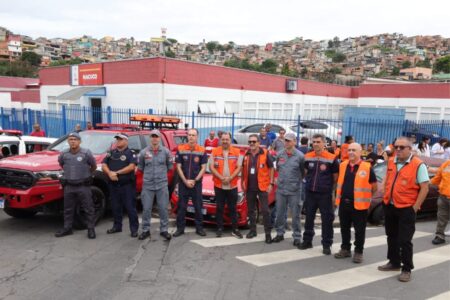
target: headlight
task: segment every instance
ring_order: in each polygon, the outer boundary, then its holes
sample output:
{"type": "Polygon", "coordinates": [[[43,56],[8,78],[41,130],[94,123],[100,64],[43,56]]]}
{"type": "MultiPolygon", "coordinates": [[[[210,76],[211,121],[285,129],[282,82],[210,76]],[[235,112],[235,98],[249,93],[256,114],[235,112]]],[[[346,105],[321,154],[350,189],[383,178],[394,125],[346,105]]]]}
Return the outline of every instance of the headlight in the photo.
{"type": "Polygon", "coordinates": [[[244,192],[239,192],[238,195],[237,204],[241,204],[243,202],[244,198],[244,192]]]}
{"type": "Polygon", "coordinates": [[[63,172],[62,170],[58,171],[48,171],[34,172],[34,174],[38,179],[39,180],[57,180],[62,176],[63,172]]]}

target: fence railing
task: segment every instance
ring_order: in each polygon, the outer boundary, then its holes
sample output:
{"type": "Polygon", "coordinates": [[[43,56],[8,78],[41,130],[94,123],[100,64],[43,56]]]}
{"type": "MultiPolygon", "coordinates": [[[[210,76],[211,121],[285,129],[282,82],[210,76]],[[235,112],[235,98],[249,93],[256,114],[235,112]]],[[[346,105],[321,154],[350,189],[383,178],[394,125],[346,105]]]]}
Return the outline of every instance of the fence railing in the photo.
{"type": "MultiPolygon", "coordinates": [[[[183,113],[174,112],[168,114],[182,119],[182,126],[194,127],[199,130],[199,140],[203,141],[208,135],[211,130],[217,131],[221,130],[231,132],[234,141],[240,143],[246,143],[248,135],[252,133],[259,133],[259,129],[266,123],[272,123],[272,131],[277,132],[281,127],[302,137],[305,136],[311,139],[313,133],[323,133],[327,138],[328,142],[334,139],[341,143],[346,135],[352,135],[358,143],[376,143],[382,140],[389,144],[395,137],[415,134],[418,140],[425,136],[431,136],[433,143],[442,137],[450,137],[450,120],[421,121],[361,119],[356,116],[352,116],[343,120],[317,119],[311,120],[303,119],[300,115],[294,118],[252,117],[235,114],[227,114],[219,115],[215,114],[183,113]]],[[[0,126],[4,129],[18,129],[27,134],[31,133],[33,124],[38,122],[49,137],[59,137],[73,131],[78,123],[84,130],[88,121],[93,124],[102,123],[117,123],[130,124],[130,117],[135,114],[162,114],[151,109],[139,109],[75,107],[62,106],[61,110],[43,110],[4,108],[0,108],[0,126]]]]}

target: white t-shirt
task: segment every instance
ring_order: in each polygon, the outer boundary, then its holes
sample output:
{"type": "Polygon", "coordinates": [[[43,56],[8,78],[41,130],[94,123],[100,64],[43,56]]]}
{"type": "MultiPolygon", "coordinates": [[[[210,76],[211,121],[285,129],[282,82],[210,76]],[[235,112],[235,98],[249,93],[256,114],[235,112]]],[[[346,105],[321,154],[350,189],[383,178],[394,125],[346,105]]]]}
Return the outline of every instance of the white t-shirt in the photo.
{"type": "Polygon", "coordinates": [[[444,159],[449,160],[450,158],[450,147],[448,147],[445,149],[444,158],[444,159]]]}
{"type": "Polygon", "coordinates": [[[432,146],[431,151],[431,157],[435,158],[439,158],[444,159],[445,155],[445,153],[444,148],[438,143],[436,143],[432,146]]]}

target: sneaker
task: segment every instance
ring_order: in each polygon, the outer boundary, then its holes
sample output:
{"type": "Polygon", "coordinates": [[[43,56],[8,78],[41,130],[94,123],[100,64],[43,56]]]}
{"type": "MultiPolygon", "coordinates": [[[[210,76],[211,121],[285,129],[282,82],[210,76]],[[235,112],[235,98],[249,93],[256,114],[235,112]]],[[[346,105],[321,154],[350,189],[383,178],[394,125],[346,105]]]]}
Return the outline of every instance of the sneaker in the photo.
{"type": "Polygon", "coordinates": [[[253,238],[257,236],[257,233],[253,231],[250,231],[246,236],[247,239],[249,239],[253,238]]]}
{"type": "Polygon", "coordinates": [[[206,236],[206,232],[201,228],[202,229],[197,229],[196,232],[196,234],[203,237],[206,236]]]}
{"type": "Polygon", "coordinates": [[[139,240],[143,240],[147,238],[150,238],[151,236],[150,232],[148,231],[143,231],[138,238],[139,240]]]}
{"type": "Polygon", "coordinates": [[[173,232],[173,237],[178,237],[184,234],[184,230],[178,230],[178,228],[175,232],[174,234],[173,232]]]}
{"type": "Polygon", "coordinates": [[[352,262],[353,261],[355,263],[362,263],[363,261],[363,254],[361,253],[355,252],[353,256],[352,262]]]}
{"type": "Polygon", "coordinates": [[[437,236],[432,240],[432,244],[437,245],[445,243],[445,239],[441,238],[437,236]]]}
{"type": "Polygon", "coordinates": [[[335,253],[334,256],[335,258],[340,259],[344,258],[351,257],[351,251],[346,249],[340,249],[339,252],[335,253]]]}
{"type": "Polygon", "coordinates": [[[378,266],[378,270],[381,271],[399,271],[400,269],[400,265],[397,266],[393,264],[390,262],[387,263],[387,264],[380,266],[378,266]]]}
{"type": "Polygon", "coordinates": [[[272,242],[272,238],[270,233],[266,233],[265,238],[265,243],[267,244],[271,244],[272,242]]]}
{"type": "Polygon", "coordinates": [[[55,237],[59,238],[60,237],[69,236],[67,235],[72,235],[73,233],[72,229],[63,229],[61,230],[60,230],[55,233],[55,237]]]}
{"type": "Polygon", "coordinates": [[[219,238],[222,237],[223,233],[223,231],[219,229],[218,231],[217,229],[216,236],[217,237],[219,238]]]}
{"type": "Polygon", "coordinates": [[[280,235],[277,235],[276,237],[272,239],[272,242],[277,243],[278,243],[284,240],[284,236],[280,235]]]}
{"type": "Polygon", "coordinates": [[[331,255],[331,248],[329,247],[323,247],[323,251],[322,251],[324,255],[331,255]]]}
{"type": "Polygon", "coordinates": [[[409,282],[411,279],[411,272],[406,271],[402,271],[400,275],[398,276],[398,280],[401,282],[409,282]]]}
{"type": "Polygon", "coordinates": [[[112,234],[122,232],[122,229],[119,229],[114,227],[112,228],[111,228],[107,230],[107,234],[112,234]]]}
{"type": "Polygon", "coordinates": [[[309,242],[303,241],[298,247],[298,249],[302,250],[306,250],[306,249],[314,247],[313,246],[311,242],[309,242]]]}
{"type": "Polygon", "coordinates": [[[231,235],[234,236],[239,239],[242,239],[243,237],[240,231],[236,229],[234,230],[232,230],[231,235]]]}
{"type": "Polygon", "coordinates": [[[294,239],[293,244],[294,247],[298,247],[301,243],[302,242],[298,239],[294,239]]]}
{"type": "Polygon", "coordinates": [[[95,239],[96,237],[95,229],[93,228],[89,229],[88,230],[88,231],[87,235],[89,239],[95,239]]]}
{"type": "Polygon", "coordinates": [[[161,236],[167,241],[171,240],[172,236],[166,231],[162,232],[161,231],[160,236],[161,236]]]}

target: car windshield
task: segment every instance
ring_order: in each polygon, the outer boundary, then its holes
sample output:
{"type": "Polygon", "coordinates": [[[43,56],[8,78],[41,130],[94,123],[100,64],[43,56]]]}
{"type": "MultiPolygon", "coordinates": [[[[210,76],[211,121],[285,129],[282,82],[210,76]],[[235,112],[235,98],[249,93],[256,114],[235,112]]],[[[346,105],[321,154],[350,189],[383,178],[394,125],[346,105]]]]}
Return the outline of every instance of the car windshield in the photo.
{"type": "MultiPolygon", "coordinates": [[[[114,142],[115,133],[111,132],[86,131],[79,132],[81,139],[81,147],[89,149],[94,155],[96,155],[104,153],[109,150],[114,142]]],[[[62,151],[69,148],[67,140],[67,136],[62,139],[58,141],[49,148],[49,150],[58,151],[62,151]]]]}
{"type": "Polygon", "coordinates": [[[381,162],[383,163],[377,163],[373,168],[375,174],[378,182],[382,182],[386,174],[387,168],[387,163],[385,162],[381,162]]]}
{"type": "MultiPolygon", "coordinates": [[[[324,123],[316,121],[304,121],[300,122],[301,129],[328,129],[328,125],[324,123]]],[[[298,125],[297,125],[290,126],[291,129],[295,131],[297,130],[298,125]]]]}
{"type": "Polygon", "coordinates": [[[186,144],[188,141],[187,136],[174,136],[174,140],[177,145],[184,144],[186,144]]]}

